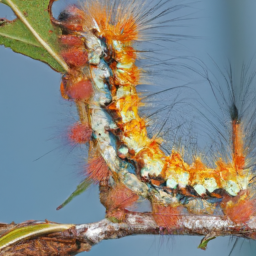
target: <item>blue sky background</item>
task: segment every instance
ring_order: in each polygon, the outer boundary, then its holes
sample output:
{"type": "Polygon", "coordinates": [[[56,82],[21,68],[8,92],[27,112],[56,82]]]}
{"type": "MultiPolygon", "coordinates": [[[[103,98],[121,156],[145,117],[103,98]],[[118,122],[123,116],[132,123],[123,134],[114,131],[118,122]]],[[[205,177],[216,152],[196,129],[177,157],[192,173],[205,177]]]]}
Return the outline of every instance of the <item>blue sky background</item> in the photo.
{"type": "MultiPolygon", "coordinates": [[[[53,71],[46,65],[14,52],[0,45],[0,161],[1,165],[0,180],[0,221],[8,223],[14,221],[18,223],[31,219],[41,220],[45,219],[63,223],[86,223],[98,221],[104,218],[104,209],[99,203],[97,186],[92,187],[85,193],[78,197],[61,211],[55,211],[56,207],[73,191],[82,178],[80,173],[84,163],[85,148],[78,147],[74,148],[68,144],[65,136],[67,127],[73,124],[77,119],[76,111],[72,103],[64,101],[61,97],[59,91],[61,75],[53,71]]],[[[207,63],[207,54],[214,56],[217,60],[227,54],[232,56],[232,61],[238,64],[255,53],[255,17],[256,3],[252,0],[205,0],[200,2],[190,1],[190,13],[197,19],[187,22],[186,26],[166,28],[160,32],[181,33],[192,36],[201,35],[197,38],[187,38],[183,41],[166,45],[169,53],[178,56],[188,55],[197,57],[207,63]]],[[[229,238],[218,238],[210,242],[207,252],[196,249],[202,237],[176,236],[134,236],[118,240],[104,241],[92,248],[88,255],[97,255],[101,254],[115,256],[120,255],[124,256],[137,255],[144,256],[169,255],[182,256],[221,255],[228,256],[234,241],[229,238]]],[[[232,255],[255,255],[256,244],[252,241],[240,239],[232,255]]],[[[0,17],[11,19],[15,17],[8,7],[0,4],[0,17]]],[[[55,15],[67,5],[76,1],[60,0],[53,5],[55,15]]],[[[202,89],[201,93],[211,106],[212,99],[209,91],[202,89]]],[[[163,78],[159,78],[163,84],[175,82],[163,78]]],[[[180,74],[180,79],[187,75],[184,70],[184,74],[180,74]]],[[[198,79],[192,75],[188,79],[198,79]]]]}

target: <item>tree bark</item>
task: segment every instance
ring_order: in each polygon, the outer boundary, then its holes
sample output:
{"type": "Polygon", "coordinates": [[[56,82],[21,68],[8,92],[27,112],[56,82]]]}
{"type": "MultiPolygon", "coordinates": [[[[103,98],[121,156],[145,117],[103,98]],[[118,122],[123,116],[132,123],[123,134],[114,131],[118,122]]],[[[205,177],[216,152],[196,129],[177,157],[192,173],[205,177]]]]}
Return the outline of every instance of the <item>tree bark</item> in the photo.
{"type": "MultiPolygon", "coordinates": [[[[218,236],[233,236],[256,239],[256,217],[253,216],[247,224],[238,224],[234,223],[224,216],[195,216],[187,215],[179,216],[179,220],[175,227],[169,228],[159,227],[156,223],[151,213],[138,213],[126,211],[126,222],[118,223],[114,223],[107,219],[104,219],[95,223],[75,225],[65,231],[52,233],[41,236],[35,236],[28,239],[22,239],[1,249],[0,255],[11,256],[18,256],[25,255],[29,256],[40,255],[44,256],[65,255],[75,255],[83,251],[89,251],[91,247],[97,244],[103,240],[114,239],[120,238],[132,235],[147,234],[160,235],[196,235],[205,236],[198,247],[205,250],[208,242],[218,236]]],[[[6,230],[10,230],[9,224],[5,226],[6,230]]],[[[12,222],[12,229],[16,227],[12,222]]]]}

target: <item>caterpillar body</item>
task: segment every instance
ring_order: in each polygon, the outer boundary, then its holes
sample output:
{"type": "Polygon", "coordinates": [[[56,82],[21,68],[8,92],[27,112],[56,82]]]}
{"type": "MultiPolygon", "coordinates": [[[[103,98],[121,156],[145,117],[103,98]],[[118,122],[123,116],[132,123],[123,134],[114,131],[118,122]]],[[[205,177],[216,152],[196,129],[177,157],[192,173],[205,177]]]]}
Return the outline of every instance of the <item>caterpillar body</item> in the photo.
{"type": "MultiPolygon", "coordinates": [[[[108,185],[122,194],[121,199],[130,201],[122,207],[125,207],[137,200],[138,196],[151,200],[156,221],[163,226],[175,225],[175,221],[170,222],[159,217],[163,212],[173,215],[183,212],[185,207],[189,213],[198,214],[213,214],[217,205],[221,205],[223,212],[236,222],[246,222],[254,212],[254,202],[250,190],[250,181],[253,177],[253,167],[246,167],[246,154],[247,150],[244,146],[245,129],[234,104],[233,115],[229,124],[232,131],[231,141],[232,147],[232,156],[229,162],[225,161],[221,158],[215,163],[215,167],[209,167],[198,157],[188,164],[176,149],[168,156],[160,149],[161,139],[156,137],[149,138],[147,130],[147,121],[139,115],[139,108],[143,103],[137,92],[136,87],[140,82],[143,70],[135,64],[139,54],[133,44],[136,41],[143,41],[146,37],[143,31],[150,29],[152,17],[147,17],[152,10],[144,11],[144,2],[105,1],[96,1],[90,0],[82,7],[71,6],[61,13],[58,21],[53,21],[62,28],[63,35],[60,39],[63,46],[62,56],[70,67],[70,72],[62,77],[61,94],[65,99],[72,100],[76,103],[81,122],[72,127],[70,137],[77,143],[86,143],[90,140],[92,159],[88,174],[90,179],[96,179],[99,183],[107,179],[108,185]],[[235,212],[243,208],[247,210],[239,218],[235,212]],[[100,167],[95,168],[96,163],[100,163],[100,167]]],[[[115,196],[114,191],[107,204],[110,210],[118,206],[121,202],[113,203],[115,196]]],[[[167,2],[159,1],[154,10],[155,12],[167,2]]],[[[158,14],[166,15],[169,11],[158,14]]]]}

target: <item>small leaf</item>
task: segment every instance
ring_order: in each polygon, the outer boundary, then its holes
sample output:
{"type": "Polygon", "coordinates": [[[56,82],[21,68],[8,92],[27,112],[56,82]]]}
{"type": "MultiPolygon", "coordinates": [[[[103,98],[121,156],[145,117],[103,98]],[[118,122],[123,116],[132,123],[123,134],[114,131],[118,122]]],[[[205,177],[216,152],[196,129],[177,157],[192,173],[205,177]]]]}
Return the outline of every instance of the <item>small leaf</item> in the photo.
{"type": "Polygon", "coordinates": [[[73,198],[79,195],[85,191],[92,183],[92,181],[91,180],[87,178],[88,179],[86,179],[79,184],[74,192],[59,206],[58,206],[56,210],[59,210],[65,206],[71,201],[73,200],[73,198]]]}
{"type": "Polygon", "coordinates": [[[4,45],[11,48],[14,51],[44,62],[51,66],[55,70],[62,73],[68,70],[68,66],[59,54],[58,37],[61,33],[60,29],[53,26],[50,19],[51,15],[49,11],[54,0],[0,0],[0,2],[7,5],[12,8],[17,17],[17,19],[10,21],[4,19],[0,19],[0,44],[4,45]]]}
{"type": "Polygon", "coordinates": [[[41,235],[50,233],[63,231],[68,229],[74,226],[75,225],[69,224],[61,224],[43,223],[39,223],[41,224],[30,225],[18,228],[13,228],[15,229],[9,232],[5,235],[1,237],[0,238],[0,250],[10,245],[21,241],[27,239],[41,235]]]}
{"type": "Polygon", "coordinates": [[[198,247],[199,249],[206,250],[207,248],[208,242],[216,238],[216,235],[214,234],[211,235],[210,233],[209,235],[205,236],[201,241],[198,247]]]}

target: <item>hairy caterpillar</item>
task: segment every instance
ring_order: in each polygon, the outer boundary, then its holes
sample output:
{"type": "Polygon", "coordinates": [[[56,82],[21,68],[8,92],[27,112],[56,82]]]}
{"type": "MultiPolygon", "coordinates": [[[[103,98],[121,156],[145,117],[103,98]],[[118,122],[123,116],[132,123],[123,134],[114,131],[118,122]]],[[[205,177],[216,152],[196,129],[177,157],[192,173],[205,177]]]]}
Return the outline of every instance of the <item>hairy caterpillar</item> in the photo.
{"type": "MultiPolygon", "coordinates": [[[[121,183],[135,194],[151,200],[154,209],[156,204],[156,215],[159,207],[169,207],[173,209],[179,206],[185,206],[190,213],[203,214],[213,214],[217,202],[221,202],[224,196],[228,202],[221,204],[227,215],[230,211],[225,209],[227,203],[232,204],[232,197],[239,196],[242,205],[249,205],[245,216],[240,216],[242,221],[248,221],[254,210],[253,200],[247,195],[249,181],[253,178],[252,168],[246,168],[246,156],[244,142],[245,130],[237,105],[237,99],[233,96],[234,103],[230,106],[231,110],[232,157],[228,162],[224,161],[221,156],[213,168],[206,166],[198,156],[191,164],[185,162],[181,155],[174,148],[170,156],[166,155],[161,148],[160,138],[155,137],[151,138],[147,135],[146,120],[139,115],[139,107],[142,101],[137,95],[136,87],[139,83],[142,72],[136,65],[137,51],[133,46],[134,41],[146,40],[142,32],[155,27],[149,23],[169,13],[168,9],[161,12],[161,8],[165,4],[160,1],[152,9],[157,15],[152,17],[144,16],[143,4],[105,1],[87,1],[82,9],[72,6],[60,14],[58,25],[62,27],[65,34],[61,38],[61,42],[66,48],[62,53],[63,57],[72,69],[70,73],[64,76],[61,86],[62,97],[76,102],[81,122],[72,128],[70,137],[79,143],[84,143],[88,142],[92,133],[95,155],[89,164],[89,177],[99,182],[110,175],[104,169],[108,168],[117,176],[121,183]],[[98,168],[98,162],[102,162],[98,168]]],[[[240,221],[239,216],[234,217],[234,213],[229,213],[232,220],[240,221]]],[[[231,94],[236,89],[231,87],[231,94]]]]}

